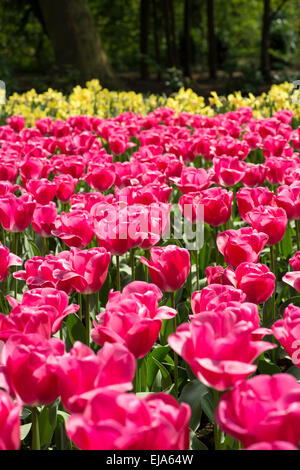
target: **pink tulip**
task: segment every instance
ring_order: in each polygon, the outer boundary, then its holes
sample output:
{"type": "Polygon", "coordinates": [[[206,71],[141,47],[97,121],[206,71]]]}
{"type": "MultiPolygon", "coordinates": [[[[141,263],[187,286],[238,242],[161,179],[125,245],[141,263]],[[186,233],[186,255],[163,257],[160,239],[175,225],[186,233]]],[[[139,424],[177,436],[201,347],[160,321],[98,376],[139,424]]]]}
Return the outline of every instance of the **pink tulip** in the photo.
{"type": "Polygon", "coordinates": [[[248,380],[243,380],[236,384],[233,390],[229,391],[221,397],[215,416],[216,421],[222,430],[234,438],[242,442],[245,447],[264,441],[271,443],[278,440],[288,442],[296,447],[300,441],[300,430],[299,426],[300,410],[300,386],[292,375],[283,373],[270,376],[266,375],[259,375],[248,380]]]}
{"type": "Polygon", "coordinates": [[[56,195],[59,200],[65,203],[65,202],[69,201],[71,197],[74,193],[75,188],[78,181],[75,177],[74,179],[70,174],[62,174],[55,177],[53,181],[55,183],[57,188],[56,195]]]}
{"type": "Polygon", "coordinates": [[[32,225],[33,229],[38,235],[42,237],[47,238],[51,236],[53,230],[55,230],[55,222],[57,215],[56,205],[53,201],[46,205],[37,204],[33,213],[32,221],[32,225]]]}
{"type": "Polygon", "coordinates": [[[236,284],[235,286],[246,294],[247,301],[257,304],[263,303],[270,298],[274,291],[276,278],[266,265],[257,263],[246,262],[240,264],[235,271],[236,284]]]}
{"type": "Polygon", "coordinates": [[[235,302],[245,302],[246,296],[241,290],[229,285],[211,284],[200,291],[196,291],[192,294],[191,301],[192,310],[195,315],[204,311],[208,311],[213,310],[221,304],[222,304],[234,301],[235,302]]]}
{"type": "Polygon", "coordinates": [[[224,256],[225,262],[235,268],[243,262],[252,262],[256,263],[259,259],[260,254],[268,241],[268,235],[260,230],[256,230],[250,227],[246,227],[236,230],[227,230],[220,233],[217,237],[217,246],[219,250],[224,256]]]}
{"type": "Polygon", "coordinates": [[[206,223],[213,226],[218,226],[226,223],[230,219],[232,206],[233,194],[232,192],[218,187],[215,187],[194,193],[185,194],[180,198],[179,203],[181,211],[188,220],[193,223],[198,222],[202,220],[206,223]],[[203,208],[203,215],[200,208],[203,208]]]}
{"type": "Polygon", "coordinates": [[[2,198],[0,198],[0,222],[3,228],[8,231],[14,233],[23,231],[28,227],[31,222],[36,203],[34,201],[31,195],[27,194],[23,194],[18,199],[15,195],[11,194],[10,195],[2,198]]]}
{"type": "Polygon", "coordinates": [[[180,406],[172,396],[160,393],[141,398],[133,394],[121,394],[114,391],[101,391],[90,400],[82,414],[73,414],[69,419],[66,426],[68,436],[80,449],[87,450],[183,450],[189,449],[189,433],[188,422],[191,414],[189,406],[183,402],[180,406]]]}
{"type": "Polygon", "coordinates": [[[266,174],[266,169],[264,165],[260,164],[255,164],[247,163],[245,167],[245,173],[241,181],[242,184],[247,187],[252,188],[261,186],[264,182],[266,174]]]}
{"type": "Polygon", "coordinates": [[[190,267],[190,256],[188,250],[181,248],[176,245],[169,245],[165,247],[153,247],[150,251],[151,258],[150,263],[146,258],[142,257],[140,259],[141,263],[145,264],[148,268],[152,280],[163,292],[173,292],[181,288],[185,283],[189,273],[190,267]]]}
{"type": "Polygon", "coordinates": [[[64,343],[56,338],[52,338],[48,341],[38,334],[17,334],[11,336],[5,344],[2,351],[2,358],[5,374],[10,385],[16,395],[26,404],[30,406],[37,406],[50,404],[59,396],[58,379],[56,375],[52,372],[51,363],[64,354],[64,343]]]}
{"type": "Polygon", "coordinates": [[[59,385],[62,402],[66,410],[71,413],[77,413],[82,412],[94,393],[99,393],[99,390],[104,388],[120,392],[124,392],[132,389],[132,381],[134,377],[135,369],[135,359],[125,346],[115,343],[113,344],[105,343],[102,349],[96,354],[89,348],[77,340],[69,353],[59,358],[56,371],[59,377],[59,385]]]}
{"type": "Polygon", "coordinates": [[[297,181],[289,186],[281,186],[277,189],[277,193],[276,202],[278,206],[284,209],[287,215],[288,220],[300,220],[300,185],[297,181]]]}
{"type": "Polygon", "coordinates": [[[26,186],[27,191],[35,198],[36,202],[43,205],[46,205],[55,198],[57,188],[55,182],[50,181],[44,178],[44,179],[35,180],[35,179],[27,181],[26,186]]]}
{"type": "Polygon", "coordinates": [[[10,253],[9,249],[6,247],[0,242],[0,257],[1,261],[0,266],[0,282],[1,282],[6,279],[9,273],[9,267],[11,266],[15,266],[22,265],[22,259],[12,253],[10,253]]]}
{"type": "Polygon", "coordinates": [[[138,359],[146,355],[153,346],[158,337],[162,324],[162,319],[168,319],[172,318],[177,314],[176,310],[165,307],[158,307],[159,300],[162,298],[162,293],[156,285],[140,281],[135,281],[126,286],[122,293],[118,292],[110,292],[109,299],[105,311],[101,313],[96,317],[99,323],[94,322],[94,328],[91,333],[92,338],[95,343],[102,345],[106,342],[124,344],[138,359]]]}
{"type": "Polygon", "coordinates": [[[241,161],[238,157],[220,156],[222,157],[214,158],[213,162],[213,166],[217,183],[224,187],[229,187],[233,186],[242,180],[245,174],[245,163],[241,161]]]}
{"type": "Polygon", "coordinates": [[[208,285],[213,284],[218,284],[235,286],[235,273],[233,269],[229,267],[225,268],[225,270],[222,266],[216,265],[218,266],[208,266],[205,270],[208,285]]]}
{"type": "Polygon", "coordinates": [[[257,366],[253,364],[256,358],[265,351],[277,347],[264,341],[253,341],[251,335],[253,325],[240,320],[233,311],[224,311],[220,309],[216,311],[208,311],[191,318],[191,323],[185,323],[180,325],[174,334],[169,335],[168,342],[172,349],[188,363],[199,381],[222,392],[231,387],[239,380],[247,377],[256,371],[257,366]]]}
{"type": "Polygon", "coordinates": [[[57,269],[53,271],[53,277],[61,282],[70,281],[76,291],[82,294],[91,294],[99,291],[104,283],[106,278],[111,257],[110,253],[107,252],[105,248],[96,247],[86,250],[80,250],[76,248],[71,248],[70,252],[69,263],[65,263],[62,269],[57,269]]]}
{"type": "Polygon", "coordinates": [[[84,248],[91,242],[94,237],[94,233],[92,227],[92,219],[86,211],[75,210],[68,213],[62,212],[56,220],[55,225],[55,230],[52,231],[52,235],[56,236],[62,239],[67,246],[72,247],[84,248]]]}
{"type": "Polygon", "coordinates": [[[85,179],[88,184],[93,188],[97,189],[99,191],[105,191],[109,189],[114,183],[116,177],[113,165],[109,167],[105,165],[93,165],[90,169],[85,179]]]}
{"type": "Polygon", "coordinates": [[[278,243],[283,238],[285,234],[286,228],[288,222],[287,215],[284,209],[278,207],[268,206],[259,206],[250,212],[246,216],[247,221],[253,228],[259,232],[263,232],[269,236],[267,243],[269,245],[274,245],[278,243]]]}
{"type": "Polygon", "coordinates": [[[300,251],[297,251],[289,261],[289,262],[292,267],[294,271],[300,271],[300,251]]]}
{"type": "Polygon", "coordinates": [[[22,410],[22,406],[20,403],[14,402],[6,392],[0,389],[0,450],[19,450],[21,443],[21,426],[20,415],[22,410]]]}
{"type": "Polygon", "coordinates": [[[60,328],[63,320],[67,315],[75,313],[79,310],[79,305],[73,304],[68,305],[69,299],[66,293],[57,289],[51,288],[37,288],[24,292],[21,303],[9,296],[7,296],[8,299],[13,308],[10,313],[10,318],[13,319],[22,314],[28,312],[28,316],[30,317],[30,311],[32,312],[31,316],[34,316],[35,312],[42,311],[47,309],[47,315],[49,319],[51,327],[51,333],[55,334],[60,328]]]}
{"type": "Polygon", "coordinates": [[[177,179],[171,178],[183,194],[200,191],[200,190],[207,189],[211,184],[210,180],[209,175],[203,168],[187,167],[184,166],[182,170],[181,177],[177,179]]]}
{"type": "Polygon", "coordinates": [[[258,206],[263,206],[267,205],[272,206],[276,206],[276,199],[275,194],[266,187],[259,187],[255,188],[242,188],[236,193],[236,197],[239,213],[242,219],[246,221],[247,217],[247,213],[254,209],[258,206]]]}
{"type": "Polygon", "coordinates": [[[273,334],[275,337],[281,344],[287,352],[296,366],[300,367],[300,308],[296,306],[291,303],[284,311],[283,318],[278,320],[273,324],[272,328],[273,334]]]}

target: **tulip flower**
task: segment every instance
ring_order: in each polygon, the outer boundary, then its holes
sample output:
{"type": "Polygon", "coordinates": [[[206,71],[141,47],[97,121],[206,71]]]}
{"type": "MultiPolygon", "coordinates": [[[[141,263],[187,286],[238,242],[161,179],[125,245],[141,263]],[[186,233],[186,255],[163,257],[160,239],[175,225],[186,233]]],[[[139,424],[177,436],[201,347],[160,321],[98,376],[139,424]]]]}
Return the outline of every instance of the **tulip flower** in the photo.
{"type": "Polygon", "coordinates": [[[235,271],[235,279],[236,281],[235,286],[246,294],[247,301],[257,304],[263,303],[270,298],[274,291],[275,287],[275,276],[266,265],[257,263],[246,262],[240,264],[235,271]]]}
{"type": "Polygon", "coordinates": [[[68,213],[62,212],[56,220],[55,225],[55,230],[52,231],[52,235],[56,236],[62,239],[67,246],[72,247],[84,248],[91,242],[94,237],[94,233],[92,227],[92,219],[86,211],[75,210],[68,213]]]}
{"type": "Polygon", "coordinates": [[[27,194],[23,194],[18,198],[13,194],[9,194],[11,195],[1,198],[0,199],[0,222],[3,228],[9,232],[17,233],[23,231],[30,225],[36,204],[31,195],[27,194]]]}
{"type": "Polygon", "coordinates": [[[46,205],[37,204],[33,213],[32,220],[32,226],[34,231],[40,236],[44,238],[47,238],[51,236],[53,230],[55,230],[55,222],[57,215],[56,205],[53,201],[46,205]]]}
{"type": "Polygon", "coordinates": [[[253,364],[256,358],[265,351],[272,349],[276,346],[264,341],[253,341],[252,337],[253,325],[240,320],[233,311],[226,312],[221,310],[204,312],[192,318],[190,323],[181,324],[174,334],[169,335],[168,342],[172,349],[188,363],[199,381],[222,392],[231,387],[241,379],[247,377],[256,371],[257,366],[253,364]]]}
{"type": "Polygon", "coordinates": [[[296,366],[300,367],[300,308],[296,306],[291,303],[284,311],[283,315],[283,319],[280,319],[275,322],[272,327],[273,334],[275,337],[281,344],[287,352],[296,366]]]}
{"type": "Polygon", "coordinates": [[[235,268],[243,262],[252,262],[256,263],[259,259],[260,254],[267,243],[269,238],[268,235],[261,230],[256,230],[250,227],[247,227],[236,230],[228,230],[221,233],[217,236],[217,245],[218,249],[224,256],[225,262],[235,268]]]}
{"type": "Polygon", "coordinates": [[[1,261],[0,266],[0,282],[1,282],[6,279],[9,273],[9,267],[11,266],[15,266],[22,265],[22,259],[12,253],[10,253],[9,249],[6,247],[0,242],[0,257],[1,261]]]}
{"type": "Polygon", "coordinates": [[[72,414],[66,425],[68,437],[74,442],[76,446],[83,450],[186,450],[189,446],[189,431],[188,424],[191,413],[189,405],[184,403],[178,404],[174,398],[164,393],[160,393],[141,398],[133,394],[121,394],[115,391],[102,390],[88,402],[83,414],[72,414]]]}
{"type": "Polygon", "coordinates": [[[0,389],[0,450],[19,450],[21,443],[21,426],[20,415],[22,410],[22,406],[20,403],[14,402],[8,394],[4,391],[0,389]]]}
{"type": "Polygon", "coordinates": [[[174,318],[177,312],[173,309],[166,307],[158,307],[158,303],[162,296],[162,293],[156,285],[140,281],[135,281],[126,286],[122,293],[118,292],[110,292],[109,299],[105,311],[101,313],[97,316],[98,323],[94,322],[94,328],[91,332],[92,339],[97,344],[102,345],[106,342],[124,344],[133,353],[136,358],[142,358],[151,349],[158,337],[162,324],[162,319],[167,319],[174,318]]]}
{"type": "Polygon", "coordinates": [[[267,244],[271,246],[277,244],[284,237],[287,224],[288,220],[287,215],[284,209],[278,207],[268,206],[259,206],[250,212],[246,215],[246,221],[251,225],[253,229],[257,230],[258,232],[262,232],[268,235],[268,239],[267,244]]]}
{"type": "Polygon", "coordinates": [[[300,441],[300,430],[298,425],[300,416],[300,385],[292,375],[284,373],[271,375],[259,375],[246,381],[242,380],[236,384],[233,390],[227,392],[222,396],[216,411],[215,418],[217,423],[222,430],[237,440],[241,441],[244,446],[247,447],[262,441],[273,442],[278,440],[287,442],[297,447],[300,441]]]}
{"type": "Polygon", "coordinates": [[[59,378],[59,385],[62,402],[66,410],[72,413],[76,413],[83,412],[85,407],[94,394],[103,389],[117,390],[119,392],[123,392],[131,390],[135,371],[135,358],[127,349],[124,345],[105,343],[102,349],[96,354],[89,348],[77,340],[70,352],[59,358],[56,367],[56,372],[59,378]]]}

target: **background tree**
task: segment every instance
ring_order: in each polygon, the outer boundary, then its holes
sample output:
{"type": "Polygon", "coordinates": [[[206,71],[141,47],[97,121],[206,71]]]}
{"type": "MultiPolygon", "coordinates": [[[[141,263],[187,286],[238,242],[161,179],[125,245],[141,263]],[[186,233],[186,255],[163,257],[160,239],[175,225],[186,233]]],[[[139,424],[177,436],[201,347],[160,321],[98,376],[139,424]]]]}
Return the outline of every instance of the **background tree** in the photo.
{"type": "Polygon", "coordinates": [[[68,66],[72,66],[78,69],[82,82],[92,78],[99,77],[104,83],[111,84],[116,80],[103,47],[100,38],[85,0],[39,0],[39,5],[44,24],[54,49],[56,60],[59,67],[62,71],[68,66]]]}

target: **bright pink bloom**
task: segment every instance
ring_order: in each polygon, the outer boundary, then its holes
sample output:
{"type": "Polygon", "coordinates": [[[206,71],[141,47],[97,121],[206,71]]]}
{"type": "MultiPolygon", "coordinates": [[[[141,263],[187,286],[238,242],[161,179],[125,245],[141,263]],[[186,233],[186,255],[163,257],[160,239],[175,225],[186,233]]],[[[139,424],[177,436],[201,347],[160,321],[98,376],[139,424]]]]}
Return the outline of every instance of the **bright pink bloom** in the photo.
{"type": "Polygon", "coordinates": [[[59,377],[59,385],[62,402],[67,411],[74,413],[83,412],[85,407],[94,394],[99,392],[99,389],[108,388],[120,392],[124,392],[132,389],[132,381],[134,377],[135,369],[135,358],[124,345],[105,343],[102,349],[96,354],[87,346],[77,341],[69,353],[59,358],[57,365],[57,373],[59,377]]]}
{"type": "Polygon", "coordinates": [[[0,282],[1,282],[6,279],[9,273],[9,267],[11,266],[15,266],[22,265],[22,259],[12,253],[10,253],[9,249],[6,247],[0,242],[0,261],[1,259],[0,268],[0,282]]]}
{"type": "Polygon", "coordinates": [[[27,291],[25,291],[21,303],[8,295],[8,299],[13,308],[10,313],[10,319],[14,320],[18,315],[33,316],[40,311],[46,313],[49,319],[51,330],[51,334],[55,334],[60,328],[63,320],[67,315],[75,313],[79,310],[79,305],[73,304],[68,305],[69,299],[68,295],[63,291],[52,288],[38,288],[27,291]]]}
{"type": "Polygon", "coordinates": [[[181,175],[180,179],[178,178],[171,178],[171,181],[174,181],[177,186],[183,194],[200,191],[201,190],[206,189],[211,185],[209,174],[205,169],[201,168],[198,169],[194,167],[185,167],[184,165],[181,175]]]}
{"type": "Polygon", "coordinates": [[[183,215],[192,223],[198,222],[204,219],[204,222],[213,226],[218,226],[225,223],[230,219],[232,206],[233,193],[219,187],[215,187],[194,193],[185,194],[180,198],[179,203],[183,215]],[[203,215],[201,209],[203,205],[203,215]]]}
{"type": "Polygon", "coordinates": [[[296,290],[299,292],[300,292],[300,270],[298,271],[287,272],[282,278],[283,281],[294,288],[296,290]]]}
{"type": "Polygon", "coordinates": [[[18,198],[13,194],[9,194],[11,195],[1,198],[0,199],[0,222],[3,228],[8,231],[14,233],[23,231],[28,227],[31,222],[32,217],[36,204],[33,199],[31,195],[27,194],[23,194],[18,198]]]}
{"type": "Polygon", "coordinates": [[[125,253],[129,250],[138,246],[147,238],[149,229],[148,224],[148,212],[143,205],[134,205],[126,207],[115,205],[99,204],[98,209],[98,215],[95,214],[94,225],[94,229],[99,246],[105,247],[113,255],[121,255],[125,253]]]}
{"type": "Polygon", "coordinates": [[[290,305],[284,310],[283,319],[280,319],[275,322],[272,327],[272,330],[275,337],[281,344],[287,352],[296,366],[300,367],[300,308],[292,304],[288,304],[290,305]]]}
{"type": "Polygon", "coordinates": [[[219,250],[224,256],[225,262],[235,268],[243,262],[257,262],[261,252],[269,240],[267,234],[249,227],[245,227],[237,230],[228,230],[219,234],[217,237],[217,246],[219,250]]]}
{"type": "Polygon", "coordinates": [[[222,430],[241,442],[246,447],[264,441],[271,443],[278,440],[285,441],[296,446],[300,443],[300,430],[299,426],[300,412],[300,385],[292,375],[283,373],[272,375],[259,375],[248,380],[243,380],[236,384],[233,390],[229,391],[221,397],[215,416],[216,421],[222,430]]]}
{"type": "Polygon", "coordinates": [[[2,362],[4,366],[4,372],[8,382],[16,395],[26,404],[30,406],[37,406],[50,404],[59,396],[58,379],[51,369],[51,361],[56,360],[64,354],[64,343],[56,338],[52,338],[47,340],[38,334],[17,334],[10,337],[3,347],[2,354],[2,362]]]}
{"type": "Polygon", "coordinates": [[[15,403],[8,394],[4,391],[0,389],[0,450],[19,450],[21,443],[21,425],[20,416],[22,409],[22,405],[19,403],[15,403]]]}
{"type": "Polygon", "coordinates": [[[265,178],[266,174],[266,169],[264,165],[260,164],[252,164],[247,162],[245,168],[245,173],[241,181],[242,184],[247,187],[252,188],[260,186],[264,183],[265,178]]]}
{"type": "Polygon", "coordinates": [[[68,213],[62,212],[56,220],[55,225],[55,230],[52,231],[52,235],[56,236],[62,239],[67,246],[72,247],[84,248],[91,242],[94,237],[94,233],[92,227],[92,220],[90,216],[87,211],[79,210],[75,210],[68,213]]]}
{"type": "Polygon", "coordinates": [[[222,266],[218,265],[216,266],[208,266],[205,270],[208,285],[213,284],[232,285],[230,286],[234,285],[234,282],[232,282],[232,276],[235,282],[235,273],[233,269],[229,267],[225,268],[225,270],[222,266]]]}
{"type": "Polygon", "coordinates": [[[285,185],[281,186],[277,189],[277,193],[276,202],[278,206],[283,208],[287,215],[288,220],[296,220],[294,219],[300,220],[300,184],[297,180],[296,182],[289,186],[285,185]]]}
{"type": "Polygon", "coordinates": [[[266,265],[257,263],[247,262],[243,262],[236,268],[235,275],[236,283],[235,287],[242,290],[247,295],[247,301],[257,304],[263,303],[270,298],[274,291],[276,278],[266,265]]]}
{"type": "Polygon", "coordinates": [[[51,236],[52,232],[55,228],[55,222],[57,215],[56,205],[53,201],[46,205],[41,205],[37,204],[34,211],[32,219],[32,224],[33,230],[40,236],[46,238],[51,236]]]}
{"type": "Polygon", "coordinates": [[[101,391],[90,400],[82,414],[74,414],[69,419],[66,426],[68,435],[79,449],[88,450],[187,450],[189,446],[189,431],[188,424],[191,412],[189,406],[184,403],[179,405],[174,398],[169,395],[161,393],[140,398],[134,394],[121,394],[114,391],[101,391]]]}
{"type": "Polygon", "coordinates": [[[107,276],[107,273],[111,257],[110,253],[107,252],[105,248],[100,247],[96,247],[85,250],[80,250],[76,248],[71,248],[70,252],[69,263],[65,263],[62,269],[56,269],[53,273],[53,277],[61,282],[70,281],[76,291],[82,294],[91,294],[99,291],[104,283],[107,276]]]}
{"type": "Polygon", "coordinates": [[[236,193],[236,197],[239,213],[242,219],[246,221],[247,217],[247,213],[254,209],[258,206],[263,206],[267,205],[272,206],[276,206],[276,199],[275,194],[266,187],[259,187],[255,188],[242,188],[236,193]]]}
{"type": "Polygon", "coordinates": [[[289,261],[289,262],[292,267],[294,271],[300,271],[300,251],[297,251],[289,261]]]}
{"type": "Polygon", "coordinates": [[[262,341],[253,341],[252,337],[253,325],[240,320],[233,310],[225,311],[221,309],[217,311],[208,311],[191,318],[191,322],[180,325],[175,332],[168,337],[168,342],[172,349],[187,362],[198,379],[206,385],[221,391],[233,386],[239,380],[246,377],[255,372],[257,366],[253,364],[256,358],[265,351],[277,347],[269,343],[262,341]]]}
{"type": "Polygon", "coordinates": [[[44,178],[43,179],[35,180],[35,179],[27,181],[26,186],[27,191],[32,194],[35,199],[37,203],[44,205],[48,204],[51,200],[52,202],[55,196],[57,188],[55,182],[50,181],[44,178]]]}
{"type": "Polygon", "coordinates": [[[69,174],[62,174],[55,177],[53,181],[56,185],[57,189],[56,194],[57,198],[64,203],[70,200],[71,196],[73,196],[78,179],[74,178],[69,174]]]}
{"type": "Polygon", "coordinates": [[[176,245],[169,245],[165,247],[154,247],[150,249],[151,260],[149,261],[143,257],[140,258],[141,263],[145,264],[148,268],[152,280],[163,292],[173,292],[181,288],[185,283],[189,273],[190,267],[190,256],[188,250],[181,248],[176,245]]]}
{"type": "Polygon", "coordinates": [[[90,169],[88,173],[85,178],[86,182],[93,188],[97,189],[99,191],[106,191],[114,184],[116,176],[113,165],[108,166],[106,165],[93,165],[90,169]]]}
{"type": "Polygon", "coordinates": [[[222,304],[234,301],[235,302],[245,302],[246,296],[241,290],[229,285],[211,284],[200,291],[196,291],[192,294],[191,301],[192,310],[195,315],[200,313],[204,311],[208,311],[213,310],[222,304]]]}
{"type": "Polygon", "coordinates": [[[25,126],[25,119],[23,116],[19,115],[15,115],[6,119],[7,124],[16,132],[19,133],[25,126]]]}
{"type": "Polygon", "coordinates": [[[213,162],[213,166],[217,183],[224,187],[229,187],[233,186],[243,179],[245,172],[245,167],[246,169],[245,163],[241,161],[238,157],[221,156],[221,157],[214,158],[213,162]]]}
{"type": "Polygon", "coordinates": [[[287,216],[285,210],[279,207],[267,206],[259,206],[250,212],[246,216],[247,221],[253,228],[259,232],[263,232],[269,236],[267,243],[269,245],[274,245],[278,243],[284,237],[288,221],[287,216]]]}
{"type": "Polygon", "coordinates": [[[96,344],[102,345],[107,342],[124,344],[133,353],[136,358],[141,358],[151,349],[158,337],[162,323],[162,319],[166,319],[173,318],[177,312],[173,309],[166,307],[158,307],[159,301],[162,297],[162,293],[156,285],[140,281],[135,281],[126,286],[122,293],[118,292],[110,292],[109,299],[105,311],[97,316],[98,323],[94,322],[94,328],[91,333],[92,338],[96,344]]]}
{"type": "Polygon", "coordinates": [[[298,447],[288,442],[284,441],[275,441],[273,442],[260,442],[253,444],[245,449],[246,450],[298,450],[298,447]]]}

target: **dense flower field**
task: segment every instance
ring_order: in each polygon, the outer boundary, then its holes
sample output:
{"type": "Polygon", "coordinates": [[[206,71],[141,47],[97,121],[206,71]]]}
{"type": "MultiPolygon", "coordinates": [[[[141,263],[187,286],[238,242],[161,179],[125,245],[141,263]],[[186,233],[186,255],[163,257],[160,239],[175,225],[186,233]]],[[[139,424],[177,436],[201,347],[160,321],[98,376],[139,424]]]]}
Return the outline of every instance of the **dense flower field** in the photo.
{"type": "Polygon", "coordinates": [[[300,126],[300,105],[290,84],[274,87],[266,95],[244,98],[237,93],[224,99],[213,95],[209,107],[190,91],[182,90],[173,98],[142,98],[135,94],[115,94],[101,89],[96,80],[83,89],[78,87],[68,99],[57,93],[12,95],[5,110],[6,124],[0,127],[0,311],[0,449],[169,450],[242,449],[297,449],[300,443],[300,294],[300,126]],[[187,228],[196,238],[196,243],[190,243],[187,228]]]}

